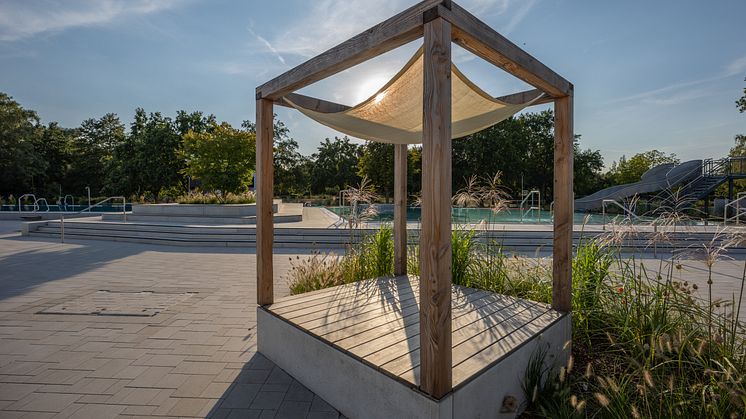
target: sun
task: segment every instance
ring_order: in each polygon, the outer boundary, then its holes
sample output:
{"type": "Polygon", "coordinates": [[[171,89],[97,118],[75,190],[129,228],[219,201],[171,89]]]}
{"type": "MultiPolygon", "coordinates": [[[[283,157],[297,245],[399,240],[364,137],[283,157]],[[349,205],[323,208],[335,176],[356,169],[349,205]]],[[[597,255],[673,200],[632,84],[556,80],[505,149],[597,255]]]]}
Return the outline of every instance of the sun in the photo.
{"type": "MultiPolygon", "coordinates": [[[[355,99],[355,105],[369,98],[373,95],[382,87],[388,82],[387,78],[383,76],[373,76],[368,78],[364,81],[360,83],[356,90],[355,99]]],[[[384,93],[376,96],[375,101],[378,102],[383,99],[384,93]]]]}

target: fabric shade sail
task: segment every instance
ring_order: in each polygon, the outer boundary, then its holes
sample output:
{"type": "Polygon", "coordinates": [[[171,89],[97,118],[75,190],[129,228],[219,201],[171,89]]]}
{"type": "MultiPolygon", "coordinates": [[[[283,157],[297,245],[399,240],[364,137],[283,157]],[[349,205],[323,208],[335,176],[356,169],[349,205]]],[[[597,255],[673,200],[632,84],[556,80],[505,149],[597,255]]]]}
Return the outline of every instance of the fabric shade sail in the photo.
{"type": "MultiPolygon", "coordinates": [[[[404,67],[384,86],[370,98],[355,106],[340,112],[322,112],[305,108],[285,97],[286,102],[307,116],[324,125],[351,136],[379,142],[399,144],[415,144],[422,143],[423,89],[424,84],[423,51],[421,47],[404,67]]],[[[505,120],[540,98],[543,94],[523,104],[507,104],[492,97],[469,80],[452,64],[451,76],[452,84],[452,138],[459,138],[479,131],[505,120]]]]}

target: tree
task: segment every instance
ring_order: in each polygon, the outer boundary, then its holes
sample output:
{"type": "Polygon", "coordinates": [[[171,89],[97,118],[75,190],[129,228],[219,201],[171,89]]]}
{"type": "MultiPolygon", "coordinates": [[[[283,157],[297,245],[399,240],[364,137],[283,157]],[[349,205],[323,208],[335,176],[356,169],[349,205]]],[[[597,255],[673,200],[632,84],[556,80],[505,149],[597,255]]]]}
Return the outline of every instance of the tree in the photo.
{"type": "MultiPolygon", "coordinates": [[[[742,113],[746,112],[746,88],[744,88],[743,92],[743,96],[736,101],[737,109],[742,113]]],[[[743,80],[746,81],[746,78],[743,80]]]]}
{"type": "Polygon", "coordinates": [[[387,198],[392,197],[394,182],[394,145],[380,142],[369,141],[363,146],[362,153],[358,162],[358,175],[362,177],[367,177],[380,193],[387,198]]]}
{"type": "Polygon", "coordinates": [[[346,187],[359,183],[360,179],[357,168],[358,160],[362,153],[359,145],[352,143],[347,136],[341,139],[336,137],[333,142],[328,138],[321,142],[317,152],[312,155],[313,164],[311,171],[311,191],[318,194],[323,193],[335,194],[346,187]]]}
{"type": "Polygon", "coordinates": [[[17,196],[21,194],[34,191],[35,178],[43,174],[47,168],[47,164],[35,150],[34,145],[41,136],[43,128],[39,123],[39,118],[36,112],[24,108],[7,94],[0,92],[0,194],[13,194],[17,196]]]}
{"type": "Polygon", "coordinates": [[[89,186],[93,195],[101,194],[106,184],[107,174],[115,149],[121,145],[125,139],[124,126],[116,114],[109,113],[98,119],[92,118],[85,120],[77,131],[72,147],[73,156],[69,176],[70,180],[68,186],[74,191],[81,194],[84,187],[89,186]]]}
{"type": "MultiPolygon", "coordinates": [[[[541,112],[524,114],[504,120],[500,123],[474,134],[453,141],[453,191],[460,190],[465,186],[465,182],[473,176],[481,177],[498,172],[502,172],[504,185],[509,189],[514,198],[519,199],[521,190],[539,190],[545,202],[551,201],[553,190],[554,140],[554,116],[551,110],[541,112]]],[[[601,171],[603,161],[599,151],[581,149],[576,135],[574,147],[575,160],[574,171],[576,178],[574,186],[576,195],[582,195],[592,192],[600,186],[601,171]]]]}
{"type": "Polygon", "coordinates": [[[206,132],[188,131],[183,138],[182,146],[179,152],[180,156],[185,162],[184,173],[201,181],[204,189],[238,193],[247,191],[252,179],[255,168],[256,150],[256,134],[247,131],[234,129],[227,122],[219,124],[212,123],[206,132]]]}
{"type": "Polygon", "coordinates": [[[656,166],[669,163],[678,164],[679,160],[674,153],[666,154],[657,150],[653,150],[637,154],[628,160],[623,155],[618,162],[613,163],[609,173],[610,178],[614,184],[622,184],[638,182],[646,171],[656,166]]]}

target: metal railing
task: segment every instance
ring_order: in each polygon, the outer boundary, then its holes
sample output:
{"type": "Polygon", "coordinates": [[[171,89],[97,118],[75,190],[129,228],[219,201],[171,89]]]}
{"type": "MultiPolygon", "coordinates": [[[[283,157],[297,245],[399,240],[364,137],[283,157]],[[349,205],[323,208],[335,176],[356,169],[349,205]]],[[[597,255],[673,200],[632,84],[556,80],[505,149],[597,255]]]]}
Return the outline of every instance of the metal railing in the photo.
{"type": "Polygon", "coordinates": [[[43,212],[49,212],[50,208],[46,199],[44,198],[36,198],[34,194],[23,194],[18,200],[18,210],[20,215],[22,215],[24,211],[23,210],[23,202],[26,197],[31,198],[33,207],[33,211],[27,211],[33,213],[40,212],[40,203],[44,204],[46,208],[43,212]]]}
{"type": "Polygon", "coordinates": [[[735,224],[740,224],[740,217],[746,213],[746,207],[742,208],[740,203],[743,198],[746,197],[746,192],[738,192],[736,198],[736,199],[728,203],[724,206],[723,225],[727,225],[728,221],[735,219],[735,224]],[[729,207],[735,210],[734,216],[728,217],[728,209],[729,207]]]}
{"type": "MultiPolygon", "coordinates": [[[[105,199],[95,204],[91,205],[84,209],[73,213],[70,215],[75,215],[80,214],[86,211],[90,212],[90,209],[112,200],[122,200],[122,210],[123,222],[126,223],[127,222],[126,215],[126,198],[122,196],[113,196],[105,199]]],[[[65,220],[64,216],[64,212],[60,212],[60,234],[61,242],[64,243],[64,224],[65,220]]]]}
{"type": "Polygon", "coordinates": [[[607,204],[612,204],[617,207],[621,209],[626,216],[626,218],[632,220],[630,219],[634,218],[638,220],[642,219],[636,214],[635,214],[633,208],[632,210],[628,208],[624,205],[613,199],[604,199],[602,202],[602,216],[603,226],[602,228],[605,232],[607,223],[606,212],[606,208],[607,204]]]}
{"type": "Polygon", "coordinates": [[[68,206],[67,202],[67,198],[70,197],[71,202],[71,206],[73,209],[75,205],[74,202],[74,196],[68,194],[64,196],[62,204],[63,205],[65,210],[67,210],[67,206],[68,206]]]}
{"type": "Polygon", "coordinates": [[[520,221],[523,222],[525,216],[530,213],[536,210],[536,218],[540,218],[541,202],[541,195],[540,191],[536,190],[531,190],[523,199],[518,207],[521,213],[520,221]],[[524,207],[530,199],[529,207],[524,211],[524,207]]]}

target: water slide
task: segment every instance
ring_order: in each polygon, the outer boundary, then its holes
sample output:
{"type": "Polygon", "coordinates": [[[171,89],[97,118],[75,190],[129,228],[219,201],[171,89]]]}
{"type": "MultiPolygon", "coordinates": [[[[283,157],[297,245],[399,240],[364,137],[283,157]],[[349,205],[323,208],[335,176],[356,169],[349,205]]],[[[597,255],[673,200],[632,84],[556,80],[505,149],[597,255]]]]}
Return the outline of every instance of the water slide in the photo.
{"type": "Polygon", "coordinates": [[[680,184],[686,184],[693,181],[702,175],[702,160],[692,160],[676,165],[672,163],[655,166],[644,173],[638,182],[614,186],[601,190],[592,194],[575,200],[575,212],[585,212],[601,209],[604,200],[610,200],[620,201],[638,195],[657,193],[680,184]]]}

